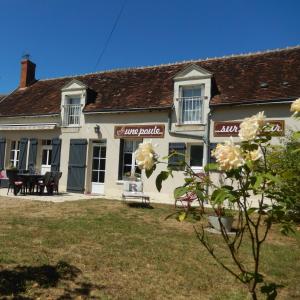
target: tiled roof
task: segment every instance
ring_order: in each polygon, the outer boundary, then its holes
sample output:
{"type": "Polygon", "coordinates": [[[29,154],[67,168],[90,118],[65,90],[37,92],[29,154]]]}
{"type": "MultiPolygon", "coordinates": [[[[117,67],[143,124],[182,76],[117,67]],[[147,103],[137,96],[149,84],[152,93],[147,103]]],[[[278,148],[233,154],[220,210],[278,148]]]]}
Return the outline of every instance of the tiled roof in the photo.
{"type": "Polygon", "coordinates": [[[211,105],[230,104],[249,102],[295,99],[300,96],[300,46],[286,49],[251,54],[186,62],[150,67],[108,71],[85,75],[43,80],[39,80],[26,89],[15,91],[0,103],[0,116],[19,115],[34,115],[60,113],[61,88],[74,78],[87,85],[89,89],[88,103],[84,109],[86,112],[99,111],[118,110],[168,108],[173,105],[173,77],[180,71],[191,64],[197,64],[213,74],[212,81],[212,94],[211,105]]]}

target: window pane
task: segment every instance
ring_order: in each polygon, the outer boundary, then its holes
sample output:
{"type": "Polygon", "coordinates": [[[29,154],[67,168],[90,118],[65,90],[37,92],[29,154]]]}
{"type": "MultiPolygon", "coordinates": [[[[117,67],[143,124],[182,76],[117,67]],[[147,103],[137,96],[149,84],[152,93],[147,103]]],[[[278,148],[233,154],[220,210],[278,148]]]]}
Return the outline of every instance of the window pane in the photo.
{"type": "Polygon", "coordinates": [[[101,158],[106,158],[106,147],[102,146],[101,149],[101,158]]]}
{"type": "Polygon", "coordinates": [[[98,146],[94,146],[93,149],[93,157],[99,157],[99,155],[100,147],[98,146]]]}
{"type": "Polygon", "coordinates": [[[126,164],[131,165],[132,163],[132,153],[125,153],[124,156],[124,164],[125,164],[128,165],[126,164]]]}
{"type": "Polygon", "coordinates": [[[51,149],[47,151],[49,151],[48,161],[48,165],[51,165],[52,157],[52,150],[51,149]]]}
{"type": "Polygon", "coordinates": [[[190,165],[193,166],[202,166],[203,164],[203,146],[201,145],[192,145],[190,148],[190,165]]]}
{"type": "Polygon", "coordinates": [[[100,183],[104,183],[105,177],[105,172],[101,171],[99,173],[99,181],[100,183]]]}
{"type": "Polygon", "coordinates": [[[43,165],[47,165],[47,151],[45,148],[42,152],[42,163],[43,165]]]}
{"type": "Polygon", "coordinates": [[[126,176],[131,174],[131,166],[125,165],[123,169],[124,170],[123,172],[124,176],[125,174],[126,176]]]}
{"type": "Polygon", "coordinates": [[[105,170],[106,160],[105,159],[101,159],[100,162],[100,170],[105,170]]]}
{"type": "Polygon", "coordinates": [[[133,142],[131,141],[125,140],[124,145],[124,152],[133,152],[133,142]]]}
{"type": "Polygon", "coordinates": [[[99,166],[99,159],[93,159],[93,164],[92,169],[94,170],[98,170],[99,166]]]}
{"type": "Polygon", "coordinates": [[[98,172],[97,171],[93,171],[92,174],[92,182],[98,182],[98,172]]]}

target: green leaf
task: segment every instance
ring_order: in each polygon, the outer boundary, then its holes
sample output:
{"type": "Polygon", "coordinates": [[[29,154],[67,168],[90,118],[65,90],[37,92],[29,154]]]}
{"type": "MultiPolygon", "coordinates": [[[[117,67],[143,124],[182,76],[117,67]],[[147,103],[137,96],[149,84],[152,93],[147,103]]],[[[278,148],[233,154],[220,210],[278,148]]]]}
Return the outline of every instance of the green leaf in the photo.
{"type": "Polygon", "coordinates": [[[250,215],[258,209],[256,208],[252,207],[247,210],[247,214],[250,215]]]}
{"type": "Polygon", "coordinates": [[[174,199],[178,199],[179,198],[185,194],[187,193],[185,192],[189,191],[189,188],[188,187],[177,187],[174,191],[174,199]]]}
{"type": "Polygon", "coordinates": [[[154,164],[154,165],[150,170],[146,169],[145,172],[147,178],[149,178],[152,174],[153,172],[156,168],[156,164],[154,164]]]}
{"type": "Polygon", "coordinates": [[[279,178],[279,177],[273,175],[269,173],[265,173],[264,176],[265,178],[270,180],[275,183],[280,184],[281,182],[279,178]]]}
{"type": "Polygon", "coordinates": [[[162,187],[162,181],[166,180],[168,178],[169,174],[169,172],[167,171],[161,171],[161,173],[157,176],[156,181],[156,186],[158,191],[160,192],[162,187]]]}
{"type": "Polygon", "coordinates": [[[218,171],[219,169],[219,165],[216,163],[210,163],[206,165],[204,169],[206,172],[213,171],[218,171]]]}
{"type": "Polygon", "coordinates": [[[263,181],[263,177],[262,175],[258,175],[255,179],[255,183],[253,185],[253,189],[255,189],[255,190],[259,188],[263,181]]]}
{"type": "Polygon", "coordinates": [[[181,222],[185,220],[187,216],[186,212],[182,212],[178,215],[177,219],[179,219],[177,220],[181,222]]]}

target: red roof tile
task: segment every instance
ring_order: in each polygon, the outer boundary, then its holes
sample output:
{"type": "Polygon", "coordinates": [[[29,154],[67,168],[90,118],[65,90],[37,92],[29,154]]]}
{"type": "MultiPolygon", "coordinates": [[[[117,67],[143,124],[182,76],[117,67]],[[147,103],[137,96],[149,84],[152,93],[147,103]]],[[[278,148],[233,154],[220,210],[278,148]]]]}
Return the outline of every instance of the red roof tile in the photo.
{"type": "Polygon", "coordinates": [[[254,54],[179,63],[168,65],[103,72],[85,75],[44,80],[40,80],[24,90],[17,90],[0,103],[0,116],[19,115],[35,115],[60,113],[61,88],[74,78],[87,85],[90,91],[87,106],[83,109],[87,112],[95,111],[166,108],[172,107],[173,101],[173,77],[180,71],[192,63],[196,64],[213,73],[212,82],[212,94],[211,105],[231,104],[258,101],[295,99],[300,96],[300,47],[286,49],[254,54]]]}

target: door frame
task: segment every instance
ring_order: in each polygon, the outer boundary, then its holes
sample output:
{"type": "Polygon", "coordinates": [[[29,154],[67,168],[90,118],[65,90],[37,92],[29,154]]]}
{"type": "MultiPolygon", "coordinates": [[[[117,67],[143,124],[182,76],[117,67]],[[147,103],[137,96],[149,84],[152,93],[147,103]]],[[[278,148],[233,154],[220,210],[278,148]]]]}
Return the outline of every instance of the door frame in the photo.
{"type": "MultiPolygon", "coordinates": [[[[93,161],[94,157],[93,155],[94,147],[97,146],[105,146],[106,150],[105,161],[104,178],[104,182],[98,184],[103,186],[103,193],[95,193],[93,194],[105,195],[105,184],[107,160],[107,141],[105,140],[93,140],[91,144],[90,166],[89,171],[90,175],[89,179],[90,185],[90,192],[93,193],[93,183],[92,179],[93,165],[93,161]]],[[[100,155],[99,157],[101,157],[100,155]]]]}

